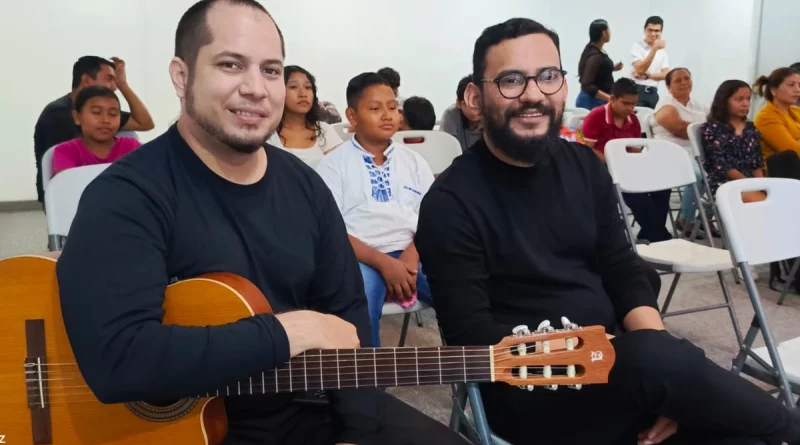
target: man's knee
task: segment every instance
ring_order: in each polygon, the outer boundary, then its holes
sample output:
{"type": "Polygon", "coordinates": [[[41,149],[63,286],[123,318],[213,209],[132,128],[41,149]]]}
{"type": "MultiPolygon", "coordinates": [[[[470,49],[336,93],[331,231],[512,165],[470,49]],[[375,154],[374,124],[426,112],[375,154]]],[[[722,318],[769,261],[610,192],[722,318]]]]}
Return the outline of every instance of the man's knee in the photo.
{"type": "Polygon", "coordinates": [[[380,273],[375,269],[362,263],[359,263],[360,270],[370,313],[374,312],[376,306],[381,307],[385,298],[385,283],[380,273]]]}

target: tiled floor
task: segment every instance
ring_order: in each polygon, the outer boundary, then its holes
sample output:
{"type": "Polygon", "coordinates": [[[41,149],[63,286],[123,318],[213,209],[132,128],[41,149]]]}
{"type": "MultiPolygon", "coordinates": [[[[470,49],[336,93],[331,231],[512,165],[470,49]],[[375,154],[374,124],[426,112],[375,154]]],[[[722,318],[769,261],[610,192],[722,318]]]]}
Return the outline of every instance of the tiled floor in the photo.
{"type": "MultiPolygon", "coordinates": [[[[737,349],[727,310],[718,310],[667,319],[668,329],[674,334],[692,341],[704,348],[708,356],[723,367],[729,367],[737,349]]],[[[38,253],[46,250],[47,233],[45,216],[42,212],[17,212],[13,213],[0,213],[0,258],[28,253],[38,253]]],[[[763,267],[758,267],[762,279],[758,284],[759,292],[774,334],[778,341],[800,336],[800,297],[789,297],[783,306],[776,306],[777,294],[767,287],[768,270],[763,267]]],[[[695,276],[685,276],[681,278],[672,305],[675,310],[723,302],[716,274],[702,274],[695,276]]],[[[425,387],[390,390],[396,395],[440,421],[447,423],[452,405],[449,387],[425,387]]],[[[440,344],[435,318],[431,310],[424,313],[424,327],[419,328],[412,321],[407,342],[411,346],[436,345],[440,344]]],[[[735,284],[729,272],[725,277],[731,290],[740,323],[746,330],[753,312],[744,286],[735,284]]],[[[382,337],[384,345],[397,345],[402,317],[389,317],[383,321],[382,337]]],[[[670,276],[664,276],[661,297],[662,302],[672,280],[670,276]]],[[[532,321],[532,326],[539,323],[532,321]]]]}

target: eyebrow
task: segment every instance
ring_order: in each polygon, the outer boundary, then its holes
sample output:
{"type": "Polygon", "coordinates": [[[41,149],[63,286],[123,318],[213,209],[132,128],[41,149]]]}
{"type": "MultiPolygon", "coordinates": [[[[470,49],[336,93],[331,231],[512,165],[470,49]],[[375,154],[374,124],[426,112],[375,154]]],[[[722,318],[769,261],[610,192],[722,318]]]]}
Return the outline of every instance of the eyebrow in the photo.
{"type": "MultiPolygon", "coordinates": [[[[524,71],[516,69],[512,69],[510,70],[504,70],[497,74],[494,78],[500,78],[512,74],[520,74],[524,76],[528,76],[524,71]]],[[[538,75],[547,70],[561,70],[561,68],[557,66],[547,66],[543,67],[536,71],[534,75],[538,75]]]]}
{"type": "MultiPolygon", "coordinates": [[[[251,60],[248,57],[236,52],[230,51],[223,51],[215,56],[215,59],[219,59],[221,58],[228,57],[236,59],[240,61],[247,61],[251,60]]],[[[284,60],[280,59],[268,59],[262,63],[264,64],[271,65],[282,65],[284,60]]]]}

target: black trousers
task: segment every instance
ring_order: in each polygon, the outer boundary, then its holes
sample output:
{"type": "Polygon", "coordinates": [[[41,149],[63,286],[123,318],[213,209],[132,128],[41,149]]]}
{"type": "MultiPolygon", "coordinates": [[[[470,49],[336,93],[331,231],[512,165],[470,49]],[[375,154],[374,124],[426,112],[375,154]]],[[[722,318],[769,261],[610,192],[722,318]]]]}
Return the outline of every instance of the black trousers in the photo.
{"type": "Polygon", "coordinates": [[[787,150],[773,155],[766,159],[766,163],[768,176],[772,177],[796,179],[800,181],[800,159],[797,154],[797,153],[791,150],[787,150]]]}
{"type": "MultiPolygon", "coordinates": [[[[295,403],[268,419],[248,420],[232,426],[223,445],[334,445],[337,441],[337,428],[328,405],[312,405],[295,403]]],[[[445,426],[385,392],[380,392],[380,415],[382,422],[380,430],[374,435],[358,443],[358,445],[410,445],[414,444],[431,445],[469,445],[469,442],[445,426]]]]}
{"type": "Polygon", "coordinates": [[[638,237],[643,238],[651,242],[658,242],[672,239],[672,236],[666,228],[666,221],[669,210],[670,190],[648,193],[627,193],[623,194],[623,198],[626,204],[631,210],[635,219],[641,228],[638,237]]]}
{"type": "Polygon", "coordinates": [[[671,445],[708,444],[763,444],[800,443],[800,417],[768,394],[746,380],[718,366],[706,358],[704,352],[686,340],[679,340],[665,331],[642,330],[623,334],[611,340],[616,352],[616,361],[606,385],[589,385],[578,391],[563,387],[555,391],[539,389],[530,392],[500,383],[482,385],[481,390],[490,426],[495,434],[516,445],[531,443],[546,445],[555,444],[636,445],[638,433],[651,427],[658,416],[668,417],[679,424],[679,433],[666,443],[671,445]]]}
{"type": "Polygon", "coordinates": [[[659,100],[659,96],[657,87],[637,85],[638,95],[638,99],[637,106],[647,107],[648,108],[655,109],[656,106],[659,100]]]}

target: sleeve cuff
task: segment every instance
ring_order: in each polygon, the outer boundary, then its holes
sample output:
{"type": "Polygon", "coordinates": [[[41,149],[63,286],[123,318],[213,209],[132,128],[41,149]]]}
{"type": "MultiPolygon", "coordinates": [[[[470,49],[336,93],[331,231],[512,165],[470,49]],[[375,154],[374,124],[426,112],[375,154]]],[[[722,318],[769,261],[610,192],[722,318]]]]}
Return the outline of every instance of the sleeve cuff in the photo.
{"type": "Polygon", "coordinates": [[[278,365],[288,362],[290,358],[290,346],[288,336],[283,326],[273,314],[264,314],[262,316],[267,325],[270,326],[272,341],[271,350],[273,354],[273,359],[275,364],[278,365]]]}

